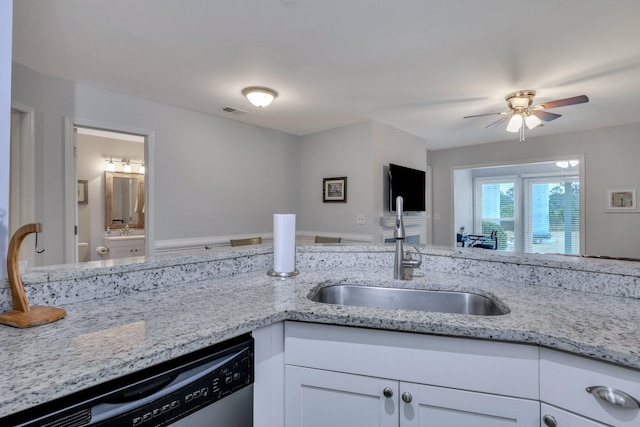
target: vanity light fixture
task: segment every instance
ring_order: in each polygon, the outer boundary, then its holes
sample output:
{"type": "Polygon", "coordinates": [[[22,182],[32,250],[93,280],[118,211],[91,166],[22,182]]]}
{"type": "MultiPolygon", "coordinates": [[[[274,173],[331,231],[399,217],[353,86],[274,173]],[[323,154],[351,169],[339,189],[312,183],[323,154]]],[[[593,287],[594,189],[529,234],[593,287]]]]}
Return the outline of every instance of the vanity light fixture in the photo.
{"type": "MultiPolygon", "coordinates": [[[[132,173],[132,165],[140,165],[139,170],[140,175],[145,173],[145,166],[144,161],[139,161],[131,160],[126,157],[119,162],[122,163],[122,171],[126,173],[132,173]]],[[[108,172],[116,172],[116,166],[113,161],[112,157],[105,159],[107,165],[105,170],[108,172]]]]}
{"type": "Polygon", "coordinates": [[[108,161],[107,159],[108,163],[106,169],[106,171],[110,172],[114,172],[115,170],[115,164],[113,162],[111,157],[108,161]]]}
{"type": "Polygon", "coordinates": [[[242,90],[242,94],[256,107],[265,107],[271,104],[274,99],[278,96],[277,92],[271,89],[264,87],[252,86],[254,87],[248,87],[242,90]]]}

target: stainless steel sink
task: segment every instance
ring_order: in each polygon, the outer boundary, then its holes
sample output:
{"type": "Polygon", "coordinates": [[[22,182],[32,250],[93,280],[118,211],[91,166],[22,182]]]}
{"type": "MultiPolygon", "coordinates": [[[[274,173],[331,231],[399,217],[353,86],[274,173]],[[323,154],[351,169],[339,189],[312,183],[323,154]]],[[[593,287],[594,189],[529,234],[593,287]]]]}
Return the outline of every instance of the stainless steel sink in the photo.
{"type": "Polygon", "coordinates": [[[442,291],[396,288],[363,286],[342,284],[323,287],[308,298],[313,301],[330,304],[374,307],[394,309],[410,310],[491,316],[508,314],[508,311],[503,310],[490,298],[473,293],[453,291],[442,291]]]}

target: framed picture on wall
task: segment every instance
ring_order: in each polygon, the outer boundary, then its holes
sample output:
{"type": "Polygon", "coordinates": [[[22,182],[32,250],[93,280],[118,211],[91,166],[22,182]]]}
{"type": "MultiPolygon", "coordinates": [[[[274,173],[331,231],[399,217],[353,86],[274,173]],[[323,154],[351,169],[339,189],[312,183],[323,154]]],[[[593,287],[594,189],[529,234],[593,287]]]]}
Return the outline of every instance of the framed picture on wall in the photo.
{"type": "Polygon", "coordinates": [[[607,212],[622,212],[637,211],[636,189],[616,189],[614,190],[607,190],[607,212]]]}
{"type": "Polygon", "coordinates": [[[88,204],[88,180],[78,180],[77,187],[78,196],[77,197],[79,206],[81,204],[88,204]]]}
{"type": "Polygon", "coordinates": [[[347,177],[334,177],[332,178],[323,178],[323,202],[336,202],[347,203],[347,177]]]}

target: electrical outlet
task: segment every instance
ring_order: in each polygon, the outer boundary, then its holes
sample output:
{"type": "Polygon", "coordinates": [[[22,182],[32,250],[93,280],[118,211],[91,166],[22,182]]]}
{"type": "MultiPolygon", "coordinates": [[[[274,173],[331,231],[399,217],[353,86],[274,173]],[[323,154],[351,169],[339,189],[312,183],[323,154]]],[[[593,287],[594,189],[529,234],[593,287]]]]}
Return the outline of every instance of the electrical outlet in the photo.
{"type": "Polygon", "coordinates": [[[364,225],[366,222],[365,218],[365,214],[357,214],[356,223],[360,225],[364,225]]]}

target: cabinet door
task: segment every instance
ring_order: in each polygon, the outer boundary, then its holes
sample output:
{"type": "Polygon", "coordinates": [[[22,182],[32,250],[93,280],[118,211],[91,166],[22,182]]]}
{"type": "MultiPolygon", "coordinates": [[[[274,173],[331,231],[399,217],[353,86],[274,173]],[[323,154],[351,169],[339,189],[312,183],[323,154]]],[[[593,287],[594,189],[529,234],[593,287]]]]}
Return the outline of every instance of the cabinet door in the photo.
{"type": "Polygon", "coordinates": [[[442,426],[451,427],[540,427],[540,404],[536,401],[437,387],[401,382],[400,387],[400,427],[438,427],[442,426]]]}
{"type": "Polygon", "coordinates": [[[133,250],[133,246],[109,246],[109,259],[116,259],[135,256],[133,250]]]}
{"type": "Polygon", "coordinates": [[[543,403],[541,406],[541,427],[607,427],[608,425],[599,423],[552,406],[543,403]]]}
{"type": "Polygon", "coordinates": [[[293,366],[285,366],[285,427],[397,427],[398,423],[397,401],[398,382],[376,378],[293,366]],[[392,395],[388,398],[384,396],[384,391],[388,386],[392,395]]]}
{"type": "Polygon", "coordinates": [[[135,243],[133,246],[133,252],[132,256],[144,256],[146,252],[144,240],[142,243],[135,243]]]}

